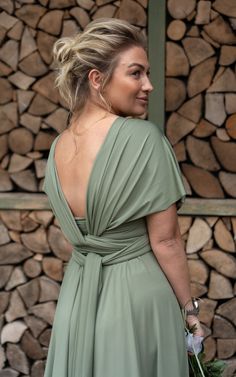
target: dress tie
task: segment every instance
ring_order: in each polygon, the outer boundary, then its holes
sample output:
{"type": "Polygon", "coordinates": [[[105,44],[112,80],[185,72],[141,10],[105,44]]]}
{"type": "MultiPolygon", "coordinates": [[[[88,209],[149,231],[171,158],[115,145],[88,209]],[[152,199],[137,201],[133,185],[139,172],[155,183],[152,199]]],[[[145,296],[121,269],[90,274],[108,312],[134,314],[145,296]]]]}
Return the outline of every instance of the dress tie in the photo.
{"type": "Polygon", "coordinates": [[[102,267],[130,260],[151,251],[149,240],[146,233],[142,232],[139,236],[129,237],[129,234],[125,233],[126,239],[122,238],[116,228],[113,234],[109,233],[109,239],[105,236],[100,237],[88,234],[83,237],[85,241],[83,245],[75,245],[72,254],[72,260],[83,268],[81,281],[82,287],[80,301],[80,306],[78,316],[78,322],[76,328],[76,334],[73,334],[74,338],[73,346],[72,367],[73,371],[80,370],[80,377],[93,377],[93,369],[92,371],[94,352],[94,342],[96,318],[99,295],[102,288],[102,267]],[[118,238],[111,238],[112,235],[118,238]]]}

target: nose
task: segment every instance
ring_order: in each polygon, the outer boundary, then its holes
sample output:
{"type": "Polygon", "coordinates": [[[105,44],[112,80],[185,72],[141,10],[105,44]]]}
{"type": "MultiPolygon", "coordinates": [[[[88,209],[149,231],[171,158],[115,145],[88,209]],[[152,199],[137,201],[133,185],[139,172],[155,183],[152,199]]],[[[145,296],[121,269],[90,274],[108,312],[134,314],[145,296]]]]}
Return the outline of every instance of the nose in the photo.
{"type": "Polygon", "coordinates": [[[148,76],[146,74],[144,81],[143,80],[143,85],[142,90],[146,92],[151,92],[153,89],[153,87],[148,76]]]}

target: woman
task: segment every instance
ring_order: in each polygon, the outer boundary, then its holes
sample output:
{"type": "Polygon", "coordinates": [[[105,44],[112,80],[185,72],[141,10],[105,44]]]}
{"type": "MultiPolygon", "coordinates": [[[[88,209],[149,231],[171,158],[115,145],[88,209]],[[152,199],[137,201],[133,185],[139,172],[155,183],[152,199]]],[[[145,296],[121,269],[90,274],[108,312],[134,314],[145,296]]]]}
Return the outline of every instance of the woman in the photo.
{"type": "Polygon", "coordinates": [[[180,207],[186,195],[177,161],[169,142],[157,125],[137,118],[146,113],[149,94],[153,88],[148,78],[149,68],[144,37],[134,26],[118,19],[99,19],[90,23],[82,33],[72,38],[59,39],[54,47],[54,55],[58,70],[56,83],[61,93],[70,106],[72,114],[69,127],[56,138],[51,147],[47,165],[44,188],[52,208],[64,234],[73,246],[73,252],[65,273],[56,310],[45,373],[45,377],[188,377],[187,356],[181,308],[187,309],[187,323],[197,325],[197,334],[201,336],[202,332],[191,297],[187,264],[177,221],[176,206],[180,207]]]}

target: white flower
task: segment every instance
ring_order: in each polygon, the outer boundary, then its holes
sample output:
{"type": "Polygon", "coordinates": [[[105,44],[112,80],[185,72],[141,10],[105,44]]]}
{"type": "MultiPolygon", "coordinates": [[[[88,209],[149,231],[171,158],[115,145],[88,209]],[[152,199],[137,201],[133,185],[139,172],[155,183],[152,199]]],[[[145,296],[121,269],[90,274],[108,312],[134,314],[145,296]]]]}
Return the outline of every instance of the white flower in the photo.
{"type": "Polygon", "coordinates": [[[189,332],[186,332],[186,343],[187,351],[192,353],[194,354],[198,354],[201,352],[202,348],[202,344],[204,337],[198,336],[193,334],[189,332]]]}

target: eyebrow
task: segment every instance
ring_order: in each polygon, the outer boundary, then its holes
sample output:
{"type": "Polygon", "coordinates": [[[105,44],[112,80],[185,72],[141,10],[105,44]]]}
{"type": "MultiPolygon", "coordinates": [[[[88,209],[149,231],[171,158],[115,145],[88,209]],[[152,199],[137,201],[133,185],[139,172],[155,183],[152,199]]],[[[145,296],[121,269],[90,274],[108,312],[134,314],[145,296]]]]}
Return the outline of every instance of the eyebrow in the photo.
{"type": "MultiPolygon", "coordinates": [[[[129,68],[133,66],[138,66],[142,69],[145,70],[145,68],[142,64],[138,63],[132,63],[127,67],[129,68]]],[[[150,70],[150,67],[148,66],[147,70],[150,70]]]]}

